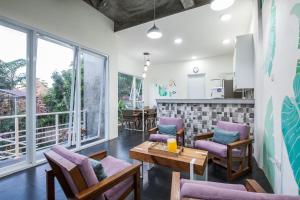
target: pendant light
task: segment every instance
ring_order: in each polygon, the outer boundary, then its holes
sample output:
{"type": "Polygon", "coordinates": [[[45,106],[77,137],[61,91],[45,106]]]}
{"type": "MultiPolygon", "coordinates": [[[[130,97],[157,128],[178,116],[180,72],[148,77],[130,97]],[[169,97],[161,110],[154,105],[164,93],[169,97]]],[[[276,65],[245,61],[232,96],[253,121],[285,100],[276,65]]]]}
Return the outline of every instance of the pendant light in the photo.
{"type": "Polygon", "coordinates": [[[155,23],[156,15],[156,0],[154,0],[154,24],[147,32],[147,36],[152,39],[158,39],[162,37],[162,33],[158,27],[157,27],[155,23]]]}
{"type": "Polygon", "coordinates": [[[150,53],[146,52],[143,53],[144,57],[144,70],[142,76],[144,78],[146,78],[146,72],[147,72],[149,67],[151,63],[150,62],[150,53]]]}

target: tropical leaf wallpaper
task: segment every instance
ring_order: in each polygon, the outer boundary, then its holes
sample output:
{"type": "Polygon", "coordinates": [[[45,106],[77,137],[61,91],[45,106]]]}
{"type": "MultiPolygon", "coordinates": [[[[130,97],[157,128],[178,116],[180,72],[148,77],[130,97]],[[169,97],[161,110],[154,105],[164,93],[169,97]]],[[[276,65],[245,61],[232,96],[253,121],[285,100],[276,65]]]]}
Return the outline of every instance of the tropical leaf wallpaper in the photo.
{"type": "Polygon", "coordinates": [[[265,62],[264,67],[265,65],[265,73],[270,77],[272,72],[273,64],[273,60],[275,55],[276,43],[276,7],[275,0],[272,0],[272,2],[270,16],[269,34],[267,50],[266,55],[265,62]]]}
{"type": "Polygon", "coordinates": [[[300,60],[298,60],[297,65],[296,74],[293,82],[294,96],[292,97],[285,97],[282,107],[281,118],[282,131],[285,145],[287,150],[288,155],[292,170],[296,181],[300,192],[300,71],[299,73],[300,65],[299,66],[300,60]]]}
{"type": "Polygon", "coordinates": [[[271,96],[268,102],[266,111],[264,124],[265,128],[264,130],[263,145],[263,168],[266,175],[269,181],[273,188],[274,188],[275,169],[274,162],[275,153],[274,136],[274,122],[273,107],[273,103],[272,98],[271,96]]]}

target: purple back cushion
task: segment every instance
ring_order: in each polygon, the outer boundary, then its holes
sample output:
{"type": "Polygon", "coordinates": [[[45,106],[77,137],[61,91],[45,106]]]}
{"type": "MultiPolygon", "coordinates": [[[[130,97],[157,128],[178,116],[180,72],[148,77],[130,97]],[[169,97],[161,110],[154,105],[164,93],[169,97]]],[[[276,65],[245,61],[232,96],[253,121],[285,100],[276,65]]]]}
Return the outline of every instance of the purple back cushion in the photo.
{"type": "Polygon", "coordinates": [[[88,187],[92,186],[98,183],[98,180],[94,171],[87,157],[71,151],[62,146],[58,145],[54,145],[51,150],[55,152],[69,161],[77,165],[80,170],[81,173],[84,178],[86,183],[88,187]]]}
{"type": "Polygon", "coordinates": [[[250,131],[250,127],[248,125],[236,123],[221,121],[220,120],[217,124],[217,128],[227,131],[236,131],[240,133],[240,140],[248,139],[249,137],[250,131]]]}
{"type": "Polygon", "coordinates": [[[59,158],[59,162],[58,165],[62,171],[62,172],[64,175],[66,179],[69,184],[70,187],[73,192],[73,193],[77,193],[78,191],[78,190],[75,185],[70,175],[67,171],[63,166],[68,166],[66,165],[70,166],[74,165],[74,166],[76,165],[65,158],[53,151],[49,151],[52,152],[48,154],[50,160],[54,160],[52,158],[52,156],[57,156],[55,157],[59,158]]]}
{"type": "Polygon", "coordinates": [[[181,189],[181,197],[184,198],[193,198],[205,200],[300,200],[300,196],[289,196],[277,195],[265,193],[258,193],[228,189],[227,188],[225,189],[206,185],[202,184],[188,183],[183,184],[183,185],[181,189]]]}
{"type": "Polygon", "coordinates": [[[163,117],[162,117],[159,120],[159,124],[162,125],[176,125],[176,127],[177,131],[182,128],[183,128],[183,120],[180,118],[163,117]]]}

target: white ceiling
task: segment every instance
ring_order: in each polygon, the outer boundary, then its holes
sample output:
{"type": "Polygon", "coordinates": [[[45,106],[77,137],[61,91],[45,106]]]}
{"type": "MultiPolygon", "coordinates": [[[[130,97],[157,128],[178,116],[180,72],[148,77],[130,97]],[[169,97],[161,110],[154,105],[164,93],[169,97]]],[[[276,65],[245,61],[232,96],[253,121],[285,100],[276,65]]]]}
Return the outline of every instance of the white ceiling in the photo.
{"type": "Polygon", "coordinates": [[[200,7],[163,18],[156,21],[157,26],[161,29],[163,35],[162,39],[154,40],[147,38],[146,31],[154,24],[151,22],[147,23],[124,30],[116,33],[118,39],[119,51],[126,56],[139,62],[143,62],[143,52],[147,52],[151,53],[151,59],[152,63],[157,64],[190,60],[192,56],[197,56],[198,59],[231,53],[234,47],[234,40],[235,36],[245,34],[249,32],[252,13],[253,0],[236,0],[235,4],[231,7],[225,10],[216,12],[216,11],[211,10],[209,5],[200,7]],[[232,15],[232,19],[227,22],[220,21],[219,16],[224,13],[228,13],[232,15]],[[174,39],[178,37],[183,39],[182,45],[174,45],[174,39]],[[221,41],[229,37],[232,41],[231,44],[224,46],[221,41]]]}

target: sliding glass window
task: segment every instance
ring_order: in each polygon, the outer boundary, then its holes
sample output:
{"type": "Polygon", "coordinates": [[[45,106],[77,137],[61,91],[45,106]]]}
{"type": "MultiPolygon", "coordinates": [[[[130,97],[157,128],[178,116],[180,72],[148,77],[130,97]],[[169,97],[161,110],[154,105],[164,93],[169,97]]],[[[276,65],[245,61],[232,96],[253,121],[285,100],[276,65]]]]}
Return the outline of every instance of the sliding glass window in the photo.
{"type": "Polygon", "coordinates": [[[26,85],[27,45],[27,33],[13,27],[4,26],[0,24],[0,168],[9,166],[26,160],[26,95],[27,89],[26,85]]]}
{"type": "Polygon", "coordinates": [[[132,75],[122,73],[118,73],[118,96],[119,104],[123,104],[126,109],[131,109],[142,108],[143,104],[143,79],[132,75]]]}
{"type": "Polygon", "coordinates": [[[76,150],[104,141],[107,137],[107,89],[108,57],[90,50],[79,45],[56,37],[40,31],[26,28],[0,20],[0,177],[8,173],[37,163],[44,159],[43,153],[57,143],[76,150]]]}
{"type": "Polygon", "coordinates": [[[81,82],[81,108],[83,111],[81,116],[82,120],[81,135],[81,143],[89,143],[101,139],[105,139],[105,120],[106,90],[105,92],[106,84],[106,73],[107,57],[97,54],[91,52],[86,50],[82,50],[80,56],[80,60],[81,82]]]}
{"type": "Polygon", "coordinates": [[[37,39],[37,52],[36,75],[36,141],[37,159],[44,158],[42,152],[55,144],[61,144],[67,146],[71,144],[68,140],[73,127],[69,131],[69,116],[73,114],[73,109],[70,109],[70,105],[73,98],[71,98],[71,89],[74,84],[72,81],[73,71],[74,47],[45,36],[39,35],[37,39]]]}

